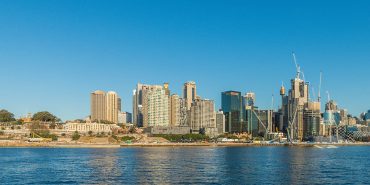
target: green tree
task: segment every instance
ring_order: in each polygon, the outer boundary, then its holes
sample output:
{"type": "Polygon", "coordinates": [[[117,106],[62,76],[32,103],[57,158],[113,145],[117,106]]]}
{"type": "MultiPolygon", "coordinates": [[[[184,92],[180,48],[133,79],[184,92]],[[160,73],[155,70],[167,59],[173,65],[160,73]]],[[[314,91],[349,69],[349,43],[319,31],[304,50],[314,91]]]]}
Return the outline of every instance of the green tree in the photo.
{"type": "Polygon", "coordinates": [[[72,136],[72,140],[76,141],[76,140],[80,139],[81,136],[80,135],[77,131],[75,131],[72,136]]]}
{"type": "Polygon", "coordinates": [[[45,111],[41,111],[43,112],[38,112],[33,115],[32,120],[34,121],[51,122],[55,123],[56,122],[60,121],[61,120],[54,115],[49,112],[45,111]]]}
{"type": "Polygon", "coordinates": [[[0,122],[8,122],[15,121],[14,114],[4,109],[3,109],[1,110],[0,111],[0,122]]]}
{"type": "Polygon", "coordinates": [[[90,129],[90,131],[88,131],[88,135],[91,136],[93,135],[93,133],[90,129]]]}

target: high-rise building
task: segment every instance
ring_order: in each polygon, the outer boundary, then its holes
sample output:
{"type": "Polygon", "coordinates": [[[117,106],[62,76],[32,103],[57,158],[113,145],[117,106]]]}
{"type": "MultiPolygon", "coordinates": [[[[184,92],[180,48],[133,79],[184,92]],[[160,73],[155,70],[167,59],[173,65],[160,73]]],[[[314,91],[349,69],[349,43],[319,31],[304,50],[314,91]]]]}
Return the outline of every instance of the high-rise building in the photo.
{"type": "Polygon", "coordinates": [[[232,133],[238,133],[247,132],[247,127],[246,123],[244,119],[244,110],[243,99],[240,92],[236,91],[225,91],[227,92],[222,92],[222,111],[224,112],[225,118],[225,132],[232,133]]]}
{"type": "Polygon", "coordinates": [[[193,133],[200,133],[202,129],[206,130],[207,128],[211,128],[216,129],[216,115],[213,100],[201,99],[197,99],[193,101],[190,111],[189,116],[190,126],[193,133]]]}
{"type": "Polygon", "coordinates": [[[255,95],[255,93],[251,92],[249,92],[245,94],[244,99],[244,105],[246,106],[250,106],[248,107],[253,106],[254,106],[256,98],[255,95]]]}
{"type": "Polygon", "coordinates": [[[104,91],[98,90],[91,93],[91,100],[90,98],[91,104],[91,119],[92,121],[101,120],[106,120],[106,95],[104,91]]]}
{"type": "Polygon", "coordinates": [[[170,122],[169,109],[169,98],[167,94],[166,96],[166,90],[163,86],[157,85],[151,85],[144,89],[143,88],[142,97],[142,105],[143,125],[144,127],[159,126],[169,126],[170,122]]]}
{"type": "Polygon", "coordinates": [[[222,134],[225,133],[225,116],[223,112],[224,111],[218,111],[216,114],[216,125],[218,133],[218,134],[222,134]]]}
{"type": "Polygon", "coordinates": [[[143,94],[144,90],[148,88],[151,85],[142,84],[138,83],[136,88],[133,92],[133,122],[136,126],[141,127],[143,127],[143,117],[142,110],[143,98],[143,94]]]}
{"type": "Polygon", "coordinates": [[[118,111],[119,113],[118,104],[118,100],[119,98],[117,93],[112,91],[108,91],[110,92],[106,93],[106,120],[109,121],[116,123],[118,123],[118,111]]]}
{"type": "Polygon", "coordinates": [[[246,115],[247,129],[247,133],[253,136],[254,137],[256,137],[260,135],[259,130],[260,132],[259,125],[260,127],[260,123],[257,116],[258,116],[258,107],[254,106],[246,106],[246,110],[245,111],[246,115]]]}
{"type": "Polygon", "coordinates": [[[171,126],[187,126],[187,109],[185,99],[181,98],[176,94],[172,94],[174,95],[171,95],[171,112],[170,117],[171,115],[171,122],[170,120],[171,126]]]}
{"type": "Polygon", "coordinates": [[[338,110],[338,106],[336,102],[333,100],[331,100],[325,104],[325,110],[337,111],[338,110]]]}
{"type": "Polygon", "coordinates": [[[186,102],[186,106],[189,111],[191,106],[191,105],[193,101],[197,98],[196,87],[196,83],[192,81],[189,81],[185,83],[183,89],[183,98],[184,98],[186,102]]]}
{"type": "Polygon", "coordinates": [[[118,98],[118,111],[121,112],[122,110],[122,102],[121,98],[118,98]]]}
{"type": "Polygon", "coordinates": [[[304,119],[303,134],[303,138],[306,140],[312,140],[313,137],[318,136],[319,136],[320,132],[321,113],[320,110],[320,102],[308,102],[307,105],[304,110],[304,119]]]}
{"type": "Polygon", "coordinates": [[[346,109],[340,109],[341,124],[344,125],[348,125],[349,121],[348,123],[348,110],[346,109]]]}
{"type": "Polygon", "coordinates": [[[285,88],[283,87],[281,88],[282,102],[280,121],[282,121],[279,126],[280,128],[287,127],[287,131],[291,139],[295,139],[302,140],[303,138],[304,115],[303,114],[305,106],[307,106],[308,98],[308,88],[309,84],[300,78],[300,70],[298,69],[296,78],[291,80],[291,88],[289,91],[288,95],[285,95],[285,88]],[[290,126],[289,122],[292,122],[290,126]]]}
{"type": "Polygon", "coordinates": [[[94,121],[104,121],[102,120],[110,121],[116,123],[118,123],[118,111],[119,113],[118,106],[118,98],[119,100],[118,94],[110,90],[107,94],[103,91],[98,90],[91,93],[91,120],[94,121]]]}
{"type": "MultiPolygon", "coordinates": [[[[273,111],[271,110],[257,110],[255,111],[258,116],[257,120],[258,124],[257,123],[258,131],[258,135],[263,136],[267,133],[265,132],[268,131],[270,133],[274,132],[273,119],[273,111]]],[[[255,136],[254,134],[253,136],[255,136]]]]}

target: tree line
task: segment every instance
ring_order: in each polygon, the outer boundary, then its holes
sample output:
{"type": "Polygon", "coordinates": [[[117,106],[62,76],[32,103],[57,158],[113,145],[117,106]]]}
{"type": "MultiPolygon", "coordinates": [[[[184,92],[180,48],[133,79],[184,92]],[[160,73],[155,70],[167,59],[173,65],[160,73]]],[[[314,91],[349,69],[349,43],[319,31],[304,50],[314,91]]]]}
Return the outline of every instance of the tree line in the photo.
{"type": "MultiPolygon", "coordinates": [[[[61,122],[61,118],[60,120],[58,117],[47,111],[42,111],[34,114],[31,119],[32,121],[49,122],[54,123],[61,122]]],[[[15,120],[14,114],[8,111],[8,110],[3,109],[1,110],[0,111],[0,122],[14,122],[18,120],[16,118],[15,120]]]]}

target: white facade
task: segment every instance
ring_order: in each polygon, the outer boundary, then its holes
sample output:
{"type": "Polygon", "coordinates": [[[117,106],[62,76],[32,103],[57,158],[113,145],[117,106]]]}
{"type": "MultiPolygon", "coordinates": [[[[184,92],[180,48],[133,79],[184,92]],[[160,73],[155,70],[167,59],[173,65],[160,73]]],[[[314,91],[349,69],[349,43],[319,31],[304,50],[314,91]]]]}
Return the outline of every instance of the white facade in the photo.
{"type": "Polygon", "coordinates": [[[152,85],[154,86],[149,86],[147,89],[143,90],[143,109],[142,107],[143,113],[143,126],[145,127],[156,126],[168,126],[170,125],[169,106],[169,99],[163,86],[157,85],[152,85]]]}
{"type": "Polygon", "coordinates": [[[108,124],[90,123],[66,123],[63,128],[65,132],[74,132],[76,131],[80,133],[87,133],[90,131],[92,131],[93,133],[97,133],[106,132],[104,133],[112,132],[112,129],[117,128],[119,128],[119,126],[112,124],[108,124]]]}

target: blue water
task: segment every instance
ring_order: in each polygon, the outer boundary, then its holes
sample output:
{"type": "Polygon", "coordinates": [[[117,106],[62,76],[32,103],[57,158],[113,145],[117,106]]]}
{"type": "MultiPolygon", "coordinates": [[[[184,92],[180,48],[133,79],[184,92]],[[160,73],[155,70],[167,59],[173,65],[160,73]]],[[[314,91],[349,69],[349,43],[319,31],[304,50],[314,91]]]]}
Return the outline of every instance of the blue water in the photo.
{"type": "Polygon", "coordinates": [[[177,148],[168,147],[158,148],[129,148],[107,149],[78,149],[56,148],[0,148],[0,184],[128,184],[370,184],[370,147],[362,146],[350,147],[341,147],[334,149],[325,149],[301,147],[225,147],[213,148],[209,147],[177,148]]]}

